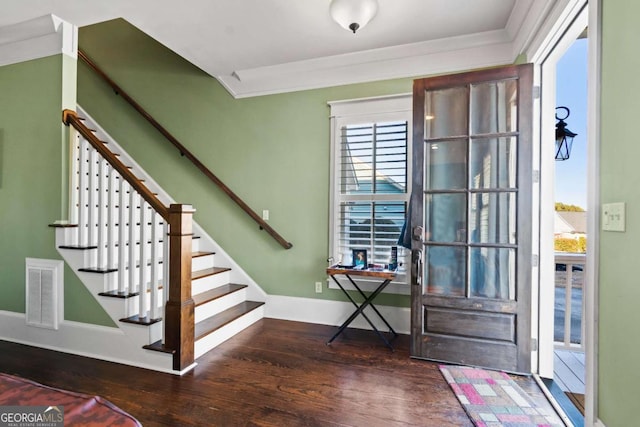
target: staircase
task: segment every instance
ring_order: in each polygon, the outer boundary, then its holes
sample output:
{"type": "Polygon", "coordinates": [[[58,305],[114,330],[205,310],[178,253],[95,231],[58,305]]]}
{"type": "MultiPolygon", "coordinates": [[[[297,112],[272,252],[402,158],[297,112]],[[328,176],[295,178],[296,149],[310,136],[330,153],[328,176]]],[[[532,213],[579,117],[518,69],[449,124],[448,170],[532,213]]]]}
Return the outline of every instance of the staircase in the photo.
{"type": "Polygon", "coordinates": [[[193,365],[192,361],[263,317],[266,294],[197,224],[191,222],[192,207],[185,205],[177,205],[111,137],[80,108],[77,115],[83,120],[71,126],[70,205],[69,222],[57,225],[56,244],[61,255],[117,325],[122,333],[117,345],[137,364],[182,372],[188,371],[193,365]],[[191,333],[194,347],[183,348],[191,333]],[[173,317],[164,309],[170,307],[179,314],[173,317]],[[167,220],[168,212],[173,212],[175,220],[167,220]],[[172,252],[182,245],[186,247],[180,253],[172,252]],[[176,353],[182,353],[181,362],[176,362],[176,353]],[[183,266],[191,275],[180,271],[183,266]],[[174,330],[180,338],[176,343],[174,330]]]}

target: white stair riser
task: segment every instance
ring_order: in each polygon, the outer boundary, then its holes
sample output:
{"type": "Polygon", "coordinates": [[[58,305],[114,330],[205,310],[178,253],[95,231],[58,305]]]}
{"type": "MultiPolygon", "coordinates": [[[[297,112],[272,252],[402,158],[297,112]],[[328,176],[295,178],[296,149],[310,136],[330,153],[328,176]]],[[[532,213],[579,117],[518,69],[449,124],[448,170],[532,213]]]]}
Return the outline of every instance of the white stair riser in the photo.
{"type": "Polygon", "coordinates": [[[232,293],[199,306],[195,308],[195,321],[196,323],[215,315],[225,310],[246,301],[246,295],[245,288],[232,293]]]}
{"type": "Polygon", "coordinates": [[[192,296],[223,285],[229,283],[229,271],[224,272],[205,277],[192,281],[192,296]]]}
{"type": "Polygon", "coordinates": [[[212,253],[211,255],[203,256],[192,258],[192,271],[196,271],[201,270],[208,268],[214,267],[214,256],[212,253]]]}
{"type": "MultiPolygon", "coordinates": [[[[90,273],[77,271],[76,273],[80,279],[95,297],[99,292],[104,292],[106,289],[106,285],[107,275],[101,274],[90,273]]],[[[77,269],[77,264],[73,264],[71,259],[64,256],[66,262],[70,264],[72,268],[77,269]]]]}
{"type": "MultiPolygon", "coordinates": [[[[71,265],[76,266],[76,268],[80,268],[85,267],[88,259],[87,254],[88,252],[92,252],[94,250],[80,250],[62,249],[58,248],[58,251],[62,254],[64,259],[71,265]]],[[[58,246],[65,245],[68,243],[64,242],[62,243],[58,243],[58,246]]]]}
{"type": "Polygon", "coordinates": [[[101,305],[114,321],[117,325],[119,323],[119,319],[128,317],[134,314],[130,312],[134,310],[127,300],[119,298],[114,298],[101,296],[97,296],[98,300],[101,305]]]}
{"type": "MultiPolygon", "coordinates": [[[[140,296],[139,295],[131,297],[125,299],[121,298],[107,297],[102,297],[109,300],[120,301],[119,303],[122,308],[123,312],[121,318],[125,318],[140,314],[139,300],[140,296]]],[[[162,294],[162,290],[160,290],[158,297],[159,317],[163,317],[164,307],[164,302],[162,294]]],[[[150,292],[146,292],[146,306],[150,312],[151,297],[150,292]]]]}
{"type": "Polygon", "coordinates": [[[142,325],[130,323],[125,323],[121,322],[120,327],[125,333],[130,338],[135,342],[144,342],[153,343],[161,339],[163,334],[163,322],[158,322],[151,325],[142,325]]]}
{"type": "Polygon", "coordinates": [[[56,237],[56,241],[58,245],[60,241],[70,245],[77,244],[74,240],[75,236],[77,235],[77,231],[75,227],[68,228],[55,228],[56,237]]]}
{"type": "Polygon", "coordinates": [[[264,308],[261,306],[244,315],[201,339],[196,341],[194,348],[195,356],[196,359],[205,353],[219,345],[262,318],[264,314],[264,308]]]}
{"type": "Polygon", "coordinates": [[[149,343],[154,343],[160,340],[162,340],[163,336],[164,323],[165,322],[162,321],[155,323],[149,327],[149,343]]]}

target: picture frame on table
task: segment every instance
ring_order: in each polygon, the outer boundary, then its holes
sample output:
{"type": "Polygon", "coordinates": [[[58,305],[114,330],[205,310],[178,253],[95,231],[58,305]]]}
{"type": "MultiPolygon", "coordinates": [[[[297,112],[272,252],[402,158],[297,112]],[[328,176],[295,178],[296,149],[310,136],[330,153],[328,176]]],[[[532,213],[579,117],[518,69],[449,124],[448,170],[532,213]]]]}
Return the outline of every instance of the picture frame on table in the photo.
{"type": "Polygon", "coordinates": [[[366,269],[368,265],[367,254],[367,249],[352,249],[352,263],[355,269],[366,269]]]}

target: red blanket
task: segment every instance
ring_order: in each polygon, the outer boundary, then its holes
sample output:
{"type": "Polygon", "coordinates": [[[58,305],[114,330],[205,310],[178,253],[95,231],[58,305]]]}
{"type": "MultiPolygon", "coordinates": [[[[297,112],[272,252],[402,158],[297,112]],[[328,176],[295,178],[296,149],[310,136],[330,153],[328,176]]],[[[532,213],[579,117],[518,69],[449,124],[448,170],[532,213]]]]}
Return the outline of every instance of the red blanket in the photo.
{"type": "Polygon", "coordinates": [[[64,406],[64,424],[72,426],[108,426],[141,427],[140,423],[133,417],[103,398],[57,389],[18,377],[0,373],[0,406],[64,406]]]}

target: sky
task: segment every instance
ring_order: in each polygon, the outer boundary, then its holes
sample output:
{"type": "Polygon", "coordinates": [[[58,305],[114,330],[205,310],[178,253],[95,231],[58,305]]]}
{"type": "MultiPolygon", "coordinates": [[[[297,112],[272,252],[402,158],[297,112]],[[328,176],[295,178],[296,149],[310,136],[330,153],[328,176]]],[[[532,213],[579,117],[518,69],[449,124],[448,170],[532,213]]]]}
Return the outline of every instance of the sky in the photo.
{"type": "MultiPolygon", "coordinates": [[[[560,60],[557,66],[556,105],[570,108],[570,115],[565,121],[569,130],[578,134],[574,139],[570,159],[563,161],[556,161],[556,177],[555,196],[556,202],[577,205],[586,209],[587,179],[587,150],[586,139],[587,131],[586,127],[587,119],[587,50],[588,40],[586,38],[577,40],[560,60]]],[[[559,109],[558,114],[563,117],[565,112],[559,109]]]]}

